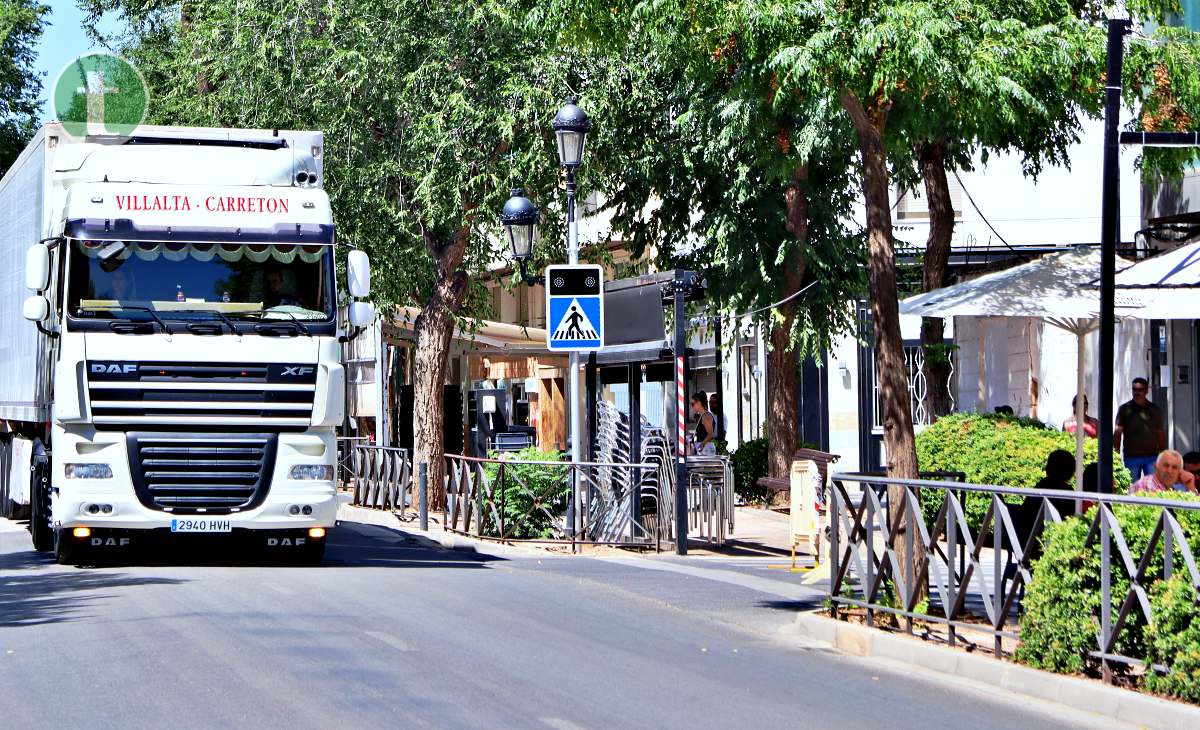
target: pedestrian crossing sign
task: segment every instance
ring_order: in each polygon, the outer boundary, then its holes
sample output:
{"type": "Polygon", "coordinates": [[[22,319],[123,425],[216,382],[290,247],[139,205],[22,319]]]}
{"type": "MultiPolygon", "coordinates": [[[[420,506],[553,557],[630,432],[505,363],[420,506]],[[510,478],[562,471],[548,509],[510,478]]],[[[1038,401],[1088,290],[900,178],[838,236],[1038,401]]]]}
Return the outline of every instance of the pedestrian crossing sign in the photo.
{"type": "Polygon", "coordinates": [[[555,265],[546,268],[547,314],[547,346],[550,351],[593,351],[603,347],[603,268],[597,265],[555,265]]]}

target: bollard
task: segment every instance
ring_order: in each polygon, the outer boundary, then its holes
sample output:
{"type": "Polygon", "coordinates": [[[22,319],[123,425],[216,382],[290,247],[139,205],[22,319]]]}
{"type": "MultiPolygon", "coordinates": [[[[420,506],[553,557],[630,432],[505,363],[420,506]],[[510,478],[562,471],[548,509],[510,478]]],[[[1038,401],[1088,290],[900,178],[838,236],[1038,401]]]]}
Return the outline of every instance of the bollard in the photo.
{"type": "Polygon", "coordinates": [[[419,523],[421,531],[428,531],[428,462],[421,462],[419,465],[419,523]]]}

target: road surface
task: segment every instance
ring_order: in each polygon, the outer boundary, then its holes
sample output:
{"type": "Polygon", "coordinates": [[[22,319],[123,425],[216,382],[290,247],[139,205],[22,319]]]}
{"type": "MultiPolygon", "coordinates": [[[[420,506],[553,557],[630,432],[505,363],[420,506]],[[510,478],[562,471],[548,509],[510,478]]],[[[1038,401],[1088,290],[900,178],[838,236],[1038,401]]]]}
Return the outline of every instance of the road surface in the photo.
{"type": "Polygon", "coordinates": [[[160,728],[259,727],[603,728],[1018,728],[1103,726],[1102,718],[803,645],[782,631],[803,601],[704,577],[703,563],[662,560],[663,571],[641,567],[645,561],[580,558],[497,557],[446,549],[378,525],[347,523],[333,532],[325,563],[317,568],[279,567],[197,555],[137,555],[125,565],[83,569],[62,567],[32,550],[28,536],[17,524],[0,520],[0,727],[160,728]]]}

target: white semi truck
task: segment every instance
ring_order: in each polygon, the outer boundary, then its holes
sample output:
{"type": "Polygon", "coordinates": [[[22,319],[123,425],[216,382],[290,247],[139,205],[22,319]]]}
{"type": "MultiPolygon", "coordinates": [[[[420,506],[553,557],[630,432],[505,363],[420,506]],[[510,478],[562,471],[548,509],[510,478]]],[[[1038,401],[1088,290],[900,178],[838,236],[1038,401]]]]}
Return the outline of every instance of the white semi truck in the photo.
{"type": "Polygon", "coordinates": [[[35,548],[54,551],[60,563],[81,563],[156,540],[196,540],[184,533],[212,533],[245,539],[304,561],[319,561],[337,512],[335,428],[343,422],[345,379],[340,359],[339,303],[354,331],[374,318],[370,304],[356,300],[369,294],[369,269],[365,254],[351,250],[347,262],[348,291],[339,296],[335,276],[333,217],[322,183],[323,136],[320,132],[144,127],[131,136],[70,137],[56,122],[43,127],[0,182],[0,355],[0,513],[28,518],[35,548]]]}

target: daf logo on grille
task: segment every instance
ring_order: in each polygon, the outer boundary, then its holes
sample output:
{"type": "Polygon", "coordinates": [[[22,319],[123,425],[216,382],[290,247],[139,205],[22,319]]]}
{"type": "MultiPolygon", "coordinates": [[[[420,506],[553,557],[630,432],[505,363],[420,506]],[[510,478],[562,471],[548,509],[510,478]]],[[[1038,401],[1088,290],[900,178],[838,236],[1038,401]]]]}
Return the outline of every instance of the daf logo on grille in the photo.
{"type": "Polygon", "coordinates": [[[302,376],[311,374],[314,372],[314,368],[310,366],[285,366],[282,372],[282,376],[302,376]]]}
{"type": "Polygon", "coordinates": [[[98,374],[129,374],[138,372],[138,365],[134,363],[91,363],[90,368],[90,372],[98,374]]]}

